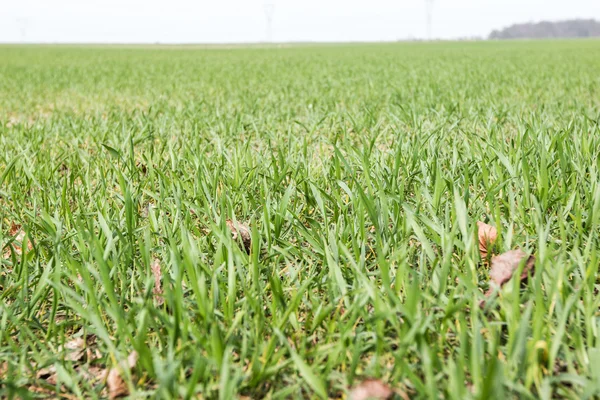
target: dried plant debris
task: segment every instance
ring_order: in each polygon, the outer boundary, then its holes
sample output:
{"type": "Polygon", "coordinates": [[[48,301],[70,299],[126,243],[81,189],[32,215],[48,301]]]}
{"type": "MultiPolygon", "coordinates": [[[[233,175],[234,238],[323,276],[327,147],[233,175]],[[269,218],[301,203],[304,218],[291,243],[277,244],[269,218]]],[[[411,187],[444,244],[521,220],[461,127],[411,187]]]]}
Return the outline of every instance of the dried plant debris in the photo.
{"type": "Polygon", "coordinates": [[[498,234],[497,229],[493,226],[479,221],[477,222],[478,230],[479,250],[482,258],[486,258],[490,252],[492,245],[496,242],[498,234]]]}
{"type": "Polygon", "coordinates": [[[137,363],[138,358],[138,354],[136,351],[132,351],[125,362],[120,363],[117,367],[110,369],[106,379],[108,390],[108,395],[109,399],[114,399],[126,396],[129,394],[129,389],[123,377],[125,374],[125,370],[131,371],[137,363]]]}
{"type": "Polygon", "coordinates": [[[25,236],[25,232],[19,224],[12,223],[9,232],[9,236],[14,238],[10,245],[5,247],[3,253],[3,258],[7,259],[11,257],[11,245],[17,255],[22,255],[22,249],[25,245],[29,251],[32,249],[32,244],[28,239],[26,244],[23,242],[26,240],[25,236]]]}
{"type": "Polygon", "coordinates": [[[64,349],[58,349],[61,350],[65,350],[65,355],[64,359],[70,361],[78,361],[84,358],[85,352],[85,346],[86,344],[84,338],[76,338],[64,344],[64,349]]]}
{"type": "Polygon", "coordinates": [[[88,381],[97,383],[101,383],[105,382],[108,376],[108,370],[102,366],[94,365],[84,366],[80,366],[77,370],[80,376],[84,379],[88,381]]]}
{"type": "Polygon", "coordinates": [[[56,369],[55,366],[51,365],[51,366],[44,368],[39,369],[36,373],[36,378],[39,379],[46,381],[48,384],[55,385],[57,381],[56,373],[56,369]]]}
{"type": "Polygon", "coordinates": [[[394,395],[394,391],[388,386],[379,380],[375,379],[368,379],[363,381],[357,385],[350,391],[348,399],[351,400],[385,400],[392,399],[394,395]]]}
{"type": "MultiPolygon", "coordinates": [[[[96,347],[96,336],[92,334],[84,335],[78,335],[57,348],[58,353],[61,358],[61,362],[68,361],[72,362],[73,367],[83,379],[93,382],[105,381],[108,374],[108,370],[102,366],[89,364],[97,360],[101,359],[102,355],[96,347]]],[[[44,368],[37,368],[34,364],[35,378],[53,386],[58,383],[58,374],[56,365],[50,365],[44,368]]],[[[31,387],[30,390],[38,389],[42,391],[42,387],[31,387]]],[[[43,393],[48,394],[52,392],[43,388],[43,393]]],[[[66,390],[62,385],[60,391],[66,390]]],[[[61,396],[65,395],[62,392],[61,396]]]]}
{"type": "Polygon", "coordinates": [[[228,219],[226,222],[227,226],[231,230],[233,240],[236,241],[240,238],[245,250],[249,255],[251,247],[251,231],[248,225],[244,224],[240,222],[234,222],[228,219]]]}
{"type": "Polygon", "coordinates": [[[158,259],[154,259],[151,265],[151,268],[154,279],[154,285],[153,292],[156,304],[159,305],[163,304],[164,300],[162,296],[163,292],[161,286],[162,274],[160,262],[158,259]]]}
{"type": "Polygon", "coordinates": [[[516,250],[512,250],[492,258],[490,277],[493,283],[500,287],[510,280],[514,273],[518,268],[521,262],[526,259],[525,265],[519,279],[522,280],[526,279],[530,271],[533,275],[535,263],[535,256],[526,254],[523,250],[518,249],[516,250]]]}
{"type": "Polygon", "coordinates": [[[96,335],[88,335],[84,337],[77,337],[69,341],[62,346],[59,347],[59,352],[64,353],[64,360],[71,361],[80,361],[84,360],[91,361],[102,357],[98,350],[92,348],[96,341],[96,335]]]}
{"type": "MultiPolygon", "coordinates": [[[[492,257],[490,275],[491,284],[488,290],[485,294],[487,298],[492,295],[496,288],[500,288],[510,280],[518,269],[522,262],[525,262],[522,272],[519,277],[519,281],[525,281],[529,274],[533,274],[535,271],[535,256],[529,255],[520,249],[512,250],[497,256],[492,257]]],[[[485,299],[479,302],[480,308],[484,308],[486,303],[485,299]]]]}

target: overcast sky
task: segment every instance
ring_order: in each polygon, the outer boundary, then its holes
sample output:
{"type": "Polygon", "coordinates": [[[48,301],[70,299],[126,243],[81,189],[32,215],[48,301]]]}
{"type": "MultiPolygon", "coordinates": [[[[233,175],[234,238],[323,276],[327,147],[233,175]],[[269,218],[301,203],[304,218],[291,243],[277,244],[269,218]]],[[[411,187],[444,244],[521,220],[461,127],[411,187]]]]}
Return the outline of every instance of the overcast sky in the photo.
{"type": "MultiPolygon", "coordinates": [[[[272,40],[280,42],[299,41],[388,41],[427,37],[425,0],[213,0],[25,0],[0,0],[0,42],[113,42],[210,43],[259,42],[267,40],[265,2],[274,4],[272,40]]],[[[600,0],[434,0],[432,37],[447,39],[488,35],[491,30],[519,22],[576,18],[600,18],[600,0]]]]}

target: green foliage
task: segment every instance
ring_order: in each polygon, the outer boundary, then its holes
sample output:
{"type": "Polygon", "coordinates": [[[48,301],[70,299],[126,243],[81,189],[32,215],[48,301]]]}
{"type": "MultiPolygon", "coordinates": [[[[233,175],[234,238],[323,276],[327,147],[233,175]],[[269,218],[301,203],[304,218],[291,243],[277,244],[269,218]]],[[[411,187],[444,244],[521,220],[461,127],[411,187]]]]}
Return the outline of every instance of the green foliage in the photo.
{"type": "Polygon", "coordinates": [[[140,359],[128,381],[136,397],[185,398],[311,398],[343,396],[349,387],[367,377],[379,378],[413,398],[591,398],[599,396],[600,327],[598,281],[600,218],[600,86],[598,41],[582,42],[352,45],[263,48],[0,46],[0,246],[0,357],[7,369],[0,388],[3,397],[41,384],[34,371],[55,365],[59,381],[48,389],[99,398],[101,390],[58,350],[77,330],[96,335],[102,357],[93,364],[113,366],[135,349],[140,359]],[[536,274],[525,287],[509,283],[483,310],[478,307],[488,287],[488,267],[479,258],[476,220],[497,225],[501,252],[517,247],[536,254],[536,274]],[[231,236],[226,219],[247,222],[253,237],[250,255],[231,236]],[[155,301],[152,260],[162,266],[162,302],[155,301]],[[32,248],[16,249],[10,225],[21,225],[32,248]]]}

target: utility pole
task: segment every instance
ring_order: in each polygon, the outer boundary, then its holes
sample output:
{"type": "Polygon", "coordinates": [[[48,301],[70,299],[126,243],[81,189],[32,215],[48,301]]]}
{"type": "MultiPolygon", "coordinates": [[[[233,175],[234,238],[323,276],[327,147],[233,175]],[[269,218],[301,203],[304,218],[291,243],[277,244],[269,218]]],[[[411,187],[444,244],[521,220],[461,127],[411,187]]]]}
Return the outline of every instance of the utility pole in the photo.
{"type": "Polygon", "coordinates": [[[26,18],[17,18],[16,22],[19,26],[21,37],[21,41],[22,43],[26,42],[27,32],[27,28],[28,22],[26,18]]]}
{"type": "Polygon", "coordinates": [[[427,38],[428,40],[432,40],[432,27],[433,23],[432,20],[433,6],[434,0],[425,0],[426,4],[426,12],[427,32],[427,38]]]}
{"type": "Polygon", "coordinates": [[[272,27],[273,17],[275,6],[273,3],[266,3],[264,6],[264,10],[266,18],[266,41],[271,43],[272,39],[272,27]]]}

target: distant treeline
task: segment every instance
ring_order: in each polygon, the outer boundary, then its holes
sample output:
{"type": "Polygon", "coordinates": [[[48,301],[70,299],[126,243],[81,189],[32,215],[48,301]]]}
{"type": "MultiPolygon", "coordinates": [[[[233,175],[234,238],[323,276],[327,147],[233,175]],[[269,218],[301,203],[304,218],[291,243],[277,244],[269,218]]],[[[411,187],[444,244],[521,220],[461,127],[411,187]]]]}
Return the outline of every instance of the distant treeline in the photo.
{"type": "Polygon", "coordinates": [[[529,23],[515,24],[501,30],[495,30],[489,35],[489,39],[520,39],[529,38],[534,39],[557,38],[575,38],[600,37],[600,22],[590,19],[577,19],[571,20],[552,22],[545,21],[537,23],[529,23]]]}

